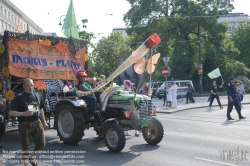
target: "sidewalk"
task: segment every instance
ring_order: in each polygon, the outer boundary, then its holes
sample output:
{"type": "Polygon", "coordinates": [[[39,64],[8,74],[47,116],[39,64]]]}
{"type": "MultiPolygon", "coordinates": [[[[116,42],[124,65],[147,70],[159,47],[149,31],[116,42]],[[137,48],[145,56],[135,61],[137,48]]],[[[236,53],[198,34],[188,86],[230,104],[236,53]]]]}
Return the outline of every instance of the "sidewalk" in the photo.
{"type": "MultiPolygon", "coordinates": [[[[195,103],[184,104],[186,103],[186,98],[183,98],[183,100],[181,103],[177,102],[177,107],[176,109],[170,108],[166,109],[166,106],[162,106],[163,102],[163,99],[153,98],[153,106],[154,104],[157,108],[157,112],[160,113],[167,113],[169,114],[181,111],[193,109],[202,108],[208,108],[209,102],[207,102],[208,98],[209,97],[194,97],[195,103]]],[[[227,105],[228,101],[227,96],[220,96],[220,101],[223,107],[225,107],[222,109],[227,109],[227,105]]],[[[250,95],[245,95],[243,100],[241,105],[250,104],[250,95]]],[[[215,108],[219,108],[219,106],[216,99],[213,102],[212,107],[215,108]]]]}

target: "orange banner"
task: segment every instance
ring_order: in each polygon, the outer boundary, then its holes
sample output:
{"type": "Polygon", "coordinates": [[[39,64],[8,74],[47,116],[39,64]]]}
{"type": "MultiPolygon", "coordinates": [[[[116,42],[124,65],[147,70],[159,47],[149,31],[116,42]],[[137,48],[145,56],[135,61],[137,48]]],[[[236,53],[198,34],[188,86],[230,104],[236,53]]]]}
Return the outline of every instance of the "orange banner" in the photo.
{"type": "Polygon", "coordinates": [[[10,74],[18,77],[27,78],[27,77],[35,79],[50,79],[71,80],[75,80],[75,74],[78,69],[84,69],[85,60],[84,62],[85,54],[85,49],[83,48],[74,55],[68,48],[68,46],[66,42],[61,41],[57,44],[53,46],[49,46],[44,44],[40,41],[36,40],[30,41],[26,41],[20,40],[13,38],[9,38],[9,66],[10,74]]]}

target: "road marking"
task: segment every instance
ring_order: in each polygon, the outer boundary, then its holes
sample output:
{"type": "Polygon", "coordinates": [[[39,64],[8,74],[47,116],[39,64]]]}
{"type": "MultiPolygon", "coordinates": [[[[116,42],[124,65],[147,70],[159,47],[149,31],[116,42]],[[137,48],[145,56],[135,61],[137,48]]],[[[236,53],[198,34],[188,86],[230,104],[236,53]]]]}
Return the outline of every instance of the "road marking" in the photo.
{"type": "Polygon", "coordinates": [[[232,164],[221,162],[216,161],[202,158],[194,157],[195,159],[200,160],[206,161],[219,164],[231,166],[240,166],[238,165],[232,164]]]}
{"type": "Polygon", "coordinates": [[[57,141],[58,143],[60,140],[61,139],[58,138],[48,141],[48,143],[52,143],[57,141]]]}

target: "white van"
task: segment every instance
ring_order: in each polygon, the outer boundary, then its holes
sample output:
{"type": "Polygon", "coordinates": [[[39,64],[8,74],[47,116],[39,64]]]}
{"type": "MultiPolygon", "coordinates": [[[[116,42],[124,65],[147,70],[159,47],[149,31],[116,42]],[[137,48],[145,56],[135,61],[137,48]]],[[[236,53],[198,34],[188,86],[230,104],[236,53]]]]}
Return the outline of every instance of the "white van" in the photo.
{"type": "MultiPolygon", "coordinates": [[[[167,83],[177,82],[176,83],[177,87],[178,87],[177,91],[177,95],[186,95],[186,94],[188,87],[189,82],[192,86],[193,88],[193,84],[191,80],[177,80],[175,81],[167,81],[167,83]]],[[[156,95],[159,99],[163,98],[164,94],[165,82],[160,86],[161,87],[157,89],[156,95]]]]}

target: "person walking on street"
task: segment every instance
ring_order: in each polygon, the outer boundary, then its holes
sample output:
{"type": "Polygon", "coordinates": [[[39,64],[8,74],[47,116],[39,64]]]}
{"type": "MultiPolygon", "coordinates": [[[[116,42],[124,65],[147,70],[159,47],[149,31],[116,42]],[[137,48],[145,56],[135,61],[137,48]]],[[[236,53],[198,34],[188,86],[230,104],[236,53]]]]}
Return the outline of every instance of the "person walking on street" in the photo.
{"type": "Polygon", "coordinates": [[[207,102],[210,102],[211,100],[211,98],[212,94],[210,94],[208,99],[207,102]]]}
{"type": "Polygon", "coordinates": [[[193,92],[194,90],[190,83],[189,82],[187,91],[186,96],[186,104],[188,104],[188,100],[193,103],[195,103],[195,101],[193,97],[193,92]]]}
{"type": "Polygon", "coordinates": [[[172,94],[172,100],[173,106],[172,106],[174,109],[177,108],[177,87],[176,82],[172,82],[171,92],[172,94]]]}
{"type": "Polygon", "coordinates": [[[191,93],[190,94],[191,102],[194,103],[195,103],[195,101],[193,97],[193,94],[195,91],[192,85],[191,84],[192,83],[188,83],[190,84],[190,88],[191,93]]]}
{"type": "Polygon", "coordinates": [[[235,106],[235,108],[238,114],[239,118],[240,119],[244,119],[247,117],[243,117],[241,114],[241,109],[240,105],[236,96],[236,90],[235,81],[235,77],[233,76],[231,77],[230,78],[230,83],[228,83],[227,88],[228,102],[227,115],[227,119],[230,120],[234,120],[230,115],[231,111],[232,113],[233,106],[235,106]]]}
{"type": "Polygon", "coordinates": [[[209,107],[211,108],[213,102],[215,98],[216,98],[219,105],[220,109],[224,109],[223,108],[220,101],[218,93],[218,88],[222,88],[224,83],[223,81],[221,85],[221,86],[216,85],[216,81],[215,80],[212,82],[213,84],[211,87],[211,97],[209,107]]]}
{"type": "Polygon", "coordinates": [[[33,166],[37,166],[39,165],[35,159],[39,152],[40,151],[45,147],[45,140],[44,129],[48,129],[48,125],[45,120],[44,111],[44,103],[42,100],[41,96],[35,93],[34,90],[34,85],[33,80],[29,78],[25,78],[23,82],[23,84],[24,92],[21,93],[16,96],[12,102],[11,107],[9,113],[10,116],[14,116],[18,117],[18,121],[19,123],[18,125],[19,135],[21,143],[21,149],[23,154],[23,158],[24,164],[26,166],[28,165],[28,160],[33,166]],[[33,138],[35,146],[33,153],[29,156],[30,145],[31,137],[33,138]]]}

